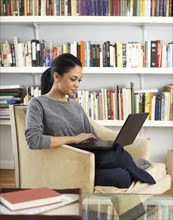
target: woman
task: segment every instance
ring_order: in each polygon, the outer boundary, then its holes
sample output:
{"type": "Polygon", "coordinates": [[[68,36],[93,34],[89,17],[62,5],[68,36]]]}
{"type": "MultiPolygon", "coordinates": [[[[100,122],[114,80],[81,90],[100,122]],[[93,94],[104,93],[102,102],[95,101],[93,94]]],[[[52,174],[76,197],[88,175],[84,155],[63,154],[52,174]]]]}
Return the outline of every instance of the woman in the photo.
{"type": "MultiPolygon", "coordinates": [[[[68,53],[59,55],[52,63],[51,67],[42,74],[41,81],[41,89],[42,95],[39,97],[33,98],[29,101],[26,118],[26,128],[25,132],[27,143],[31,149],[42,149],[58,147],[64,144],[76,144],[87,141],[89,142],[97,139],[97,135],[87,117],[80,104],[68,98],[75,95],[76,92],[82,79],[82,65],[79,59],[68,53]]],[[[130,155],[120,146],[116,146],[114,150],[104,151],[97,150],[91,151],[95,154],[96,164],[96,168],[95,185],[103,185],[121,187],[129,187],[133,180],[139,180],[151,184],[155,183],[154,179],[145,171],[137,168],[130,155]]]]}

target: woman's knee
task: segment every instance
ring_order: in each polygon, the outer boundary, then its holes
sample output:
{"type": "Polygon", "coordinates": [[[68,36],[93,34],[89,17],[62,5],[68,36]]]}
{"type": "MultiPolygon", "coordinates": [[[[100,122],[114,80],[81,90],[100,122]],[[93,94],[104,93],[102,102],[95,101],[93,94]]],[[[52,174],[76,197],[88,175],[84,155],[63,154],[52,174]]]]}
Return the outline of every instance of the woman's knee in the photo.
{"type": "Polygon", "coordinates": [[[132,181],[131,177],[128,171],[121,168],[113,168],[111,169],[96,169],[95,181],[95,185],[106,186],[112,186],[120,188],[127,188],[131,185],[132,181]]]}

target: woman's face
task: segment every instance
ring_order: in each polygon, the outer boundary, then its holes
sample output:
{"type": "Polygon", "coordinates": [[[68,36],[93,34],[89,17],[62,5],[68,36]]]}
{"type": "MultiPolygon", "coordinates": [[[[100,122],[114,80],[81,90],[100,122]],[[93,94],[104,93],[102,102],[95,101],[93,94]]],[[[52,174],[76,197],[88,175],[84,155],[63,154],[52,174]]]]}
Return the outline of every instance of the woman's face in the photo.
{"type": "Polygon", "coordinates": [[[82,68],[79,66],[75,66],[75,67],[70,69],[69,72],[66,73],[62,76],[58,75],[60,74],[55,74],[57,75],[56,80],[57,78],[57,88],[59,92],[63,95],[74,96],[79,86],[80,82],[82,79],[82,68]]]}

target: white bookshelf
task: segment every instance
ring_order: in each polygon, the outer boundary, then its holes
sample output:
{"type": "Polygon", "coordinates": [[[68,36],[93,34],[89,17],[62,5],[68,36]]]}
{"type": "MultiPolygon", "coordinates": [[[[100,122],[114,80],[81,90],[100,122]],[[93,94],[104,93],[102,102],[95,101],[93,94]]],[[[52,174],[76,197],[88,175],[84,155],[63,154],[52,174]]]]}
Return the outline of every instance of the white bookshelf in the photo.
{"type": "MultiPolygon", "coordinates": [[[[43,39],[47,36],[47,42],[51,42],[52,38],[56,42],[62,43],[61,41],[73,40],[79,41],[79,38],[83,39],[84,33],[92,42],[111,40],[121,40],[125,42],[129,39],[131,40],[143,42],[146,40],[155,39],[162,39],[163,37],[166,42],[172,42],[172,33],[173,17],[144,17],[112,16],[7,16],[1,16],[0,20],[1,24],[2,41],[8,36],[9,40],[14,36],[19,35],[19,38],[22,38],[21,42],[29,40],[38,36],[38,39],[43,39]],[[59,36],[59,30],[64,33],[59,36]],[[102,26],[104,27],[106,31],[102,31],[102,26]],[[55,30],[52,33],[51,30],[55,30]]],[[[93,83],[93,88],[95,82],[100,88],[104,86],[106,76],[108,76],[108,80],[116,80],[115,84],[119,84],[118,80],[131,82],[131,80],[136,80],[139,85],[144,89],[150,84],[151,88],[161,87],[161,86],[172,82],[173,68],[127,68],[95,67],[84,67],[83,72],[89,82],[87,82],[89,86],[93,83]],[[136,74],[140,76],[135,78],[136,74]]],[[[149,137],[153,140],[152,149],[156,148],[154,153],[162,155],[166,154],[167,149],[172,148],[172,144],[170,136],[173,126],[173,122],[169,121],[146,121],[144,124],[144,130],[145,136],[149,137]],[[163,142],[161,136],[163,135],[164,139],[163,142]]],[[[32,83],[34,80],[39,78],[41,74],[48,67],[0,67],[0,72],[1,80],[6,77],[6,82],[13,84],[14,81],[16,85],[15,76],[17,75],[16,81],[20,77],[24,85],[26,81],[32,83]]],[[[109,120],[99,120],[98,123],[108,127],[116,127],[121,126],[125,121],[109,120]]],[[[5,133],[9,126],[3,126],[6,125],[10,125],[10,120],[4,121],[0,120],[0,124],[5,133]]]]}

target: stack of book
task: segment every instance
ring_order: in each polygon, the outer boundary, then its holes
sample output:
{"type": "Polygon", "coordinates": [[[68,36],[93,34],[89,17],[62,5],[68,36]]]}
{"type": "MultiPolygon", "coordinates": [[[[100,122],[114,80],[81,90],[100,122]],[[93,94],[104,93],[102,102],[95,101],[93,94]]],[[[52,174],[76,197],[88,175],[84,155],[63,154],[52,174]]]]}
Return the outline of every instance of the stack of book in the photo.
{"type": "Polygon", "coordinates": [[[0,194],[0,215],[18,215],[22,214],[31,215],[42,213],[44,213],[50,210],[58,208],[64,206],[73,202],[78,201],[79,197],[78,195],[76,196],[71,196],[46,187],[39,187],[41,188],[24,189],[20,189],[12,191],[6,192],[0,194]]]}
{"type": "Polygon", "coordinates": [[[9,110],[9,105],[20,103],[23,103],[23,98],[25,94],[25,88],[23,86],[19,85],[2,85],[4,86],[0,86],[0,120],[8,120],[10,119],[9,110]]]}

